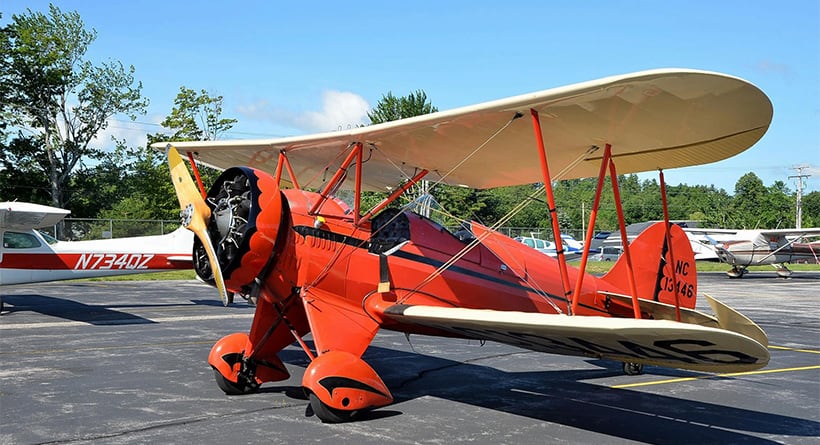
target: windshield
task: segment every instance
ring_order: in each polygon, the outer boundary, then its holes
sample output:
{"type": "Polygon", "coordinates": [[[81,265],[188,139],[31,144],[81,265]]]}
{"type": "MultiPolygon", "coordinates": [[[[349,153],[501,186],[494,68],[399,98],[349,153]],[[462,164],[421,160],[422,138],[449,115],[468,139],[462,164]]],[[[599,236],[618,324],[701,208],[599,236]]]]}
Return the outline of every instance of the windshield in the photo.
{"type": "Polygon", "coordinates": [[[39,232],[48,244],[51,245],[55,244],[59,241],[57,239],[45,232],[41,231],[39,231],[39,232]]]}

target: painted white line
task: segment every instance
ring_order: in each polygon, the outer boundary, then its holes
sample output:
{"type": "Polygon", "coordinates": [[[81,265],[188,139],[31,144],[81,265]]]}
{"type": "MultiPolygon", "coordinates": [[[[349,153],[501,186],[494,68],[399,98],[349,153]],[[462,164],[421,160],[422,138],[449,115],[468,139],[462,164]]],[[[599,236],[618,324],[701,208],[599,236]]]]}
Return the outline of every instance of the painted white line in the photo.
{"type": "Polygon", "coordinates": [[[178,316],[172,317],[144,318],[134,318],[88,321],[65,321],[53,322],[31,323],[13,323],[9,324],[5,323],[0,324],[0,330],[64,327],[86,326],[93,325],[118,325],[137,324],[164,323],[184,321],[198,321],[224,319],[249,319],[253,318],[254,314],[227,314],[223,315],[178,316]]]}

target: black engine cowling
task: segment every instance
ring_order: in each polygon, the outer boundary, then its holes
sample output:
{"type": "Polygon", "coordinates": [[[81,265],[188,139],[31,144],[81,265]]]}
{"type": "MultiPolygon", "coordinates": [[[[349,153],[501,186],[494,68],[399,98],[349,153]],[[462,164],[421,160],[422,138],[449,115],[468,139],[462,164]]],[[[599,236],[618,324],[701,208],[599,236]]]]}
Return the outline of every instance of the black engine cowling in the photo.
{"type": "MultiPolygon", "coordinates": [[[[276,253],[276,242],[288,208],[275,179],[267,173],[247,167],[235,167],[224,171],[214,183],[207,195],[206,202],[211,209],[211,215],[208,221],[208,234],[215,249],[218,262],[228,290],[245,292],[249,286],[276,253]]],[[[213,274],[204,248],[198,238],[194,240],[194,268],[201,279],[213,284],[213,274]]]]}

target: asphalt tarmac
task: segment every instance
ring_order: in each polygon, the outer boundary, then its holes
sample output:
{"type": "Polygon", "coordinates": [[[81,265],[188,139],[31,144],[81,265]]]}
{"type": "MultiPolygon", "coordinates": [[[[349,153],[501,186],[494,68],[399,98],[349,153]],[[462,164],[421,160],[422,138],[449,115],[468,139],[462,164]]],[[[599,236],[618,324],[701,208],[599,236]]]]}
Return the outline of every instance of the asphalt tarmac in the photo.
{"type": "MultiPolygon", "coordinates": [[[[217,387],[206,359],[212,344],[227,333],[248,331],[254,309],[243,302],[224,308],[213,289],[194,281],[124,282],[77,282],[8,286],[0,290],[6,305],[0,324],[0,444],[268,443],[381,444],[675,443],[702,444],[820,443],[820,272],[797,272],[789,279],[777,278],[774,272],[753,272],[735,281],[720,273],[700,274],[699,292],[715,296],[755,320],[770,336],[771,363],[756,372],[723,376],[650,367],[640,376],[624,376],[619,363],[543,354],[492,343],[405,335],[381,331],[364,356],[393,391],[395,404],[372,412],[358,423],[323,424],[312,413],[299,388],[307,358],[295,345],[280,353],[292,375],[288,381],[265,384],[257,395],[227,396],[217,387]]],[[[710,312],[702,298],[698,308],[710,312]]]]}

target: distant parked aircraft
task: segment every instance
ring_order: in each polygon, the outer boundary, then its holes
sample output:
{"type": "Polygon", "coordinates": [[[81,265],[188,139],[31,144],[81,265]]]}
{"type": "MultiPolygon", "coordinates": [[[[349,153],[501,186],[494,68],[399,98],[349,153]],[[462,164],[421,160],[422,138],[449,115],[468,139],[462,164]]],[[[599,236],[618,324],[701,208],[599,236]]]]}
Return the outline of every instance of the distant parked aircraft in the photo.
{"type": "Polygon", "coordinates": [[[699,235],[711,237],[714,243],[713,247],[719,260],[732,266],[727,275],[732,278],[741,278],[745,273],[748,266],[757,265],[773,265],[777,270],[777,274],[782,277],[787,277],[791,275],[791,271],[786,267],[786,263],[807,262],[820,264],[820,242],[804,242],[807,237],[820,237],[820,228],[750,230],[686,228],[686,232],[691,235],[699,235]]]}

